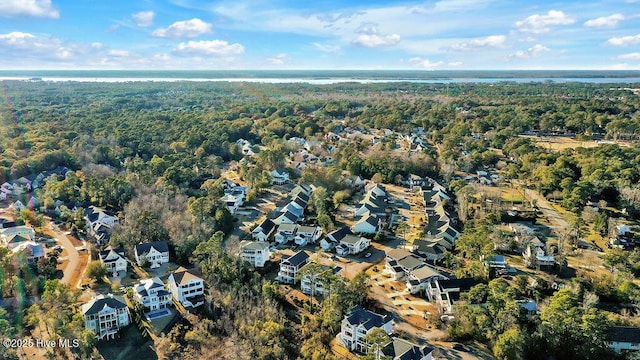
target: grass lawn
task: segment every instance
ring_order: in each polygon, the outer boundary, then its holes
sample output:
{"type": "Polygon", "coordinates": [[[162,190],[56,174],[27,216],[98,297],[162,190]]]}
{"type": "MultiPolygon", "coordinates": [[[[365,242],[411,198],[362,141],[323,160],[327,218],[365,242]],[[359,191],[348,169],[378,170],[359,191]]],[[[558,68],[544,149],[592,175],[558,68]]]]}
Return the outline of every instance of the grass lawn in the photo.
{"type": "Polygon", "coordinates": [[[502,201],[516,203],[522,203],[524,202],[524,198],[521,192],[520,192],[516,189],[511,188],[507,188],[501,187],[501,197],[502,201]]]}
{"type": "MultiPolygon", "coordinates": [[[[156,335],[160,335],[165,329],[173,320],[176,316],[178,312],[174,309],[169,309],[172,311],[172,315],[162,317],[151,320],[150,322],[156,335]]],[[[166,329],[169,330],[171,329],[166,329]]]]}
{"type": "Polygon", "coordinates": [[[105,360],[136,359],[157,359],[157,356],[151,348],[153,344],[151,340],[143,338],[135,325],[132,325],[120,332],[120,338],[108,341],[102,341],[98,343],[96,347],[105,360]]]}

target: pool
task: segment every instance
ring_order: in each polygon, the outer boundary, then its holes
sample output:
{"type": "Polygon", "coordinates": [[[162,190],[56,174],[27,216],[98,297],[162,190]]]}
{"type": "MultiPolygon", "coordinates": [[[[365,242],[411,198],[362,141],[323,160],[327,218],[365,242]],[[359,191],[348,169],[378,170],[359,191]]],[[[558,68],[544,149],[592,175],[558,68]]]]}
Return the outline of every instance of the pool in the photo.
{"type": "Polygon", "coordinates": [[[145,314],[145,317],[149,320],[151,320],[159,318],[166,316],[171,315],[171,310],[165,308],[163,309],[156,310],[145,314]]]}

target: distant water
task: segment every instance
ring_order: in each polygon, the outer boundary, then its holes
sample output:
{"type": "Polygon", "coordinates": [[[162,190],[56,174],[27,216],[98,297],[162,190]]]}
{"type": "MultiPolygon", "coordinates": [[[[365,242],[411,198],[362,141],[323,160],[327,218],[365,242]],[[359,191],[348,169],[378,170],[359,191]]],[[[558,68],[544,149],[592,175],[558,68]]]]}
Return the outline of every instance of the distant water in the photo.
{"type": "Polygon", "coordinates": [[[281,71],[269,70],[192,71],[188,70],[175,71],[101,70],[0,70],[0,80],[26,80],[94,82],[122,82],[153,81],[157,82],[170,81],[218,81],[241,82],[331,84],[348,82],[367,83],[409,82],[416,83],[482,83],[515,82],[521,83],[532,82],[556,82],[560,83],[573,82],[596,83],[640,83],[640,71],[469,71],[412,71],[390,70],[383,71],[367,70],[285,70],[281,71]]]}

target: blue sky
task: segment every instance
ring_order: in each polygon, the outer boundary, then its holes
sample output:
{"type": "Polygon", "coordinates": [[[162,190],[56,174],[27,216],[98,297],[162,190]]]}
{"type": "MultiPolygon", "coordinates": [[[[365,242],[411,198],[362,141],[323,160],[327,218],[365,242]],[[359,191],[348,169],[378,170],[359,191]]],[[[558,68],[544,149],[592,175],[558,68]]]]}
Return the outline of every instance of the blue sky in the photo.
{"type": "Polygon", "coordinates": [[[640,0],[561,1],[497,0],[370,1],[231,0],[0,0],[0,69],[430,69],[640,69],[640,0]]]}

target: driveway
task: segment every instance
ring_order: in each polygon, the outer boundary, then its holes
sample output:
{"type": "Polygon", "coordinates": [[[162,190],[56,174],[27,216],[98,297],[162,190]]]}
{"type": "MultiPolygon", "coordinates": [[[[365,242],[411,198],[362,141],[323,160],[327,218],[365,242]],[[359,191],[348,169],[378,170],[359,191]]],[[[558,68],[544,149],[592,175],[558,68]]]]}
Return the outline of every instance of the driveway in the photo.
{"type": "Polygon", "coordinates": [[[62,283],[68,284],[74,287],[79,284],[70,284],[70,283],[74,278],[77,271],[83,271],[83,269],[77,269],[79,264],[79,252],[65,233],[49,220],[45,218],[46,225],[54,234],[55,239],[57,239],[58,244],[64,248],[67,254],[66,259],[68,262],[63,272],[63,276],[61,280],[62,283]]]}
{"type": "Polygon", "coordinates": [[[569,228],[569,225],[563,216],[556,211],[548,200],[538,192],[534,190],[530,189],[524,188],[525,193],[529,199],[534,199],[538,207],[549,220],[551,227],[558,236],[560,235],[569,228]]]}

